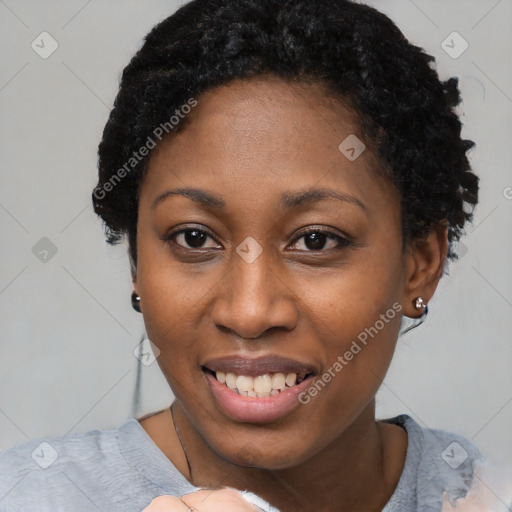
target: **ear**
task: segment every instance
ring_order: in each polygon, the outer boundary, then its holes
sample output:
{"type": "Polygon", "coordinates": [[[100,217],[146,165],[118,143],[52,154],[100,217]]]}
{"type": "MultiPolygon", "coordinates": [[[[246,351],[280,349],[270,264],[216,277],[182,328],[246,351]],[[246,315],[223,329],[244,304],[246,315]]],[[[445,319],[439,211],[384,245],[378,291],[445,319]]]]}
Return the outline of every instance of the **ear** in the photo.
{"type": "Polygon", "coordinates": [[[137,268],[135,263],[132,257],[130,252],[129,254],[130,270],[133,288],[136,294],[139,295],[139,294],[137,290],[137,268]]]}
{"type": "Polygon", "coordinates": [[[423,311],[415,308],[414,303],[417,298],[421,297],[426,305],[430,301],[438,285],[440,279],[442,275],[447,256],[448,246],[448,226],[444,223],[433,228],[429,234],[424,238],[418,239],[410,242],[406,255],[406,277],[402,301],[404,314],[409,317],[413,318],[422,316],[423,311]]]}
{"type": "Polygon", "coordinates": [[[137,288],[137,276],[136,267],[130,258],[131,269],[132,283],[133,291],[131,295],[131,299],[132,307],[137,313],[142,313],[142,309],[140,295],[137,288]]]}

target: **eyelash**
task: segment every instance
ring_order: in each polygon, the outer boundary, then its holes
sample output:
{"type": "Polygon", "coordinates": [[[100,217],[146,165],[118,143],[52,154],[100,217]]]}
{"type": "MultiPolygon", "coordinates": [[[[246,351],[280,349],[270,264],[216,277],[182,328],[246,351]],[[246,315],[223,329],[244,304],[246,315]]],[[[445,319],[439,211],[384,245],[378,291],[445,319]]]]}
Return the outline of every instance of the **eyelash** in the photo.
{"type": "MultiPolygon", "coordinates": [[[[303,232],[291,243],[294,245],[303,238],[312,233],[325,235],[329,239],[333,239],[338,243],[337,247],[329,249],[307,250],[300,250],[300,252],[309,253],[317,253],[324,252],[324,253],[345,248],[351,245],[352,243],[349,239],[335,233],[324,228],[313,228],[303,232]]],[[[175,239],[178,235],[191,231],[197,231],[206,235],[220,245],[213,235],[207,230],[192,226],[171,233],[163,238],[167,242],[173,241],[178,247],[184,250],[197,251],[204,251],[213,248],[202,249],[204,248],[188,248],[177,243],[175,239]]]]}

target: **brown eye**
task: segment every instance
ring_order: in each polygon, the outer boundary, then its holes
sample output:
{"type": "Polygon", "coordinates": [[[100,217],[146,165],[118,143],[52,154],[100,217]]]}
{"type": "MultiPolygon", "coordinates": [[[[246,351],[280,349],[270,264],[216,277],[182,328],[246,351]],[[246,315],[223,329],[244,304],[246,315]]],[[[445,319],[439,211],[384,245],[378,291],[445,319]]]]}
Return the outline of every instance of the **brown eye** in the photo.
{"type": "Polygon", "coordinates": [[[196,228],[188,228],[173,233],[167,237],[168,240],[172,240],[178,245],[186,249],[201,249],[218,248],[219,246],[207,231],[196,228]]]}
{"type": "Polygon", "coordinates": [[[333,249],[337,249],[348,246],[351,243],[346,239],[330,231],[315,229],[308,232],[304,233],[295,241],[294,245],[299,247],[294,248],[298,250],[313,251],[319,251],[333,249]],[[300,239],[304,242],[299,243],[300,239]]]}

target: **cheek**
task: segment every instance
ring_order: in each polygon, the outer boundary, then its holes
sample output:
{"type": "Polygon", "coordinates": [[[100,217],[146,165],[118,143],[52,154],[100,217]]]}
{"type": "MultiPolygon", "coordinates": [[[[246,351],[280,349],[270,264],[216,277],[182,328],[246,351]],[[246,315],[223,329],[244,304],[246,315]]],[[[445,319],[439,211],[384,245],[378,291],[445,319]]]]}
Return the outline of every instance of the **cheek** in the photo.
{"type": "MultiPolygon", "coordinates": [[[[358,303],[349,302],[320,309],[317,316],[317,324],[314,329],[322,337],[318,349],[324,351],[324,363],[323,374],[319,376],[319,380],[323,380],[326,386],[317,386],[317,391],[323,391],[324,387],[331,389],[330,393],[337,395],[338,403],[346,405],[369,398],[375,394],[390,364],[395,348],[401,321],[401,306],[398,301],[380,300],[369,306],[369,300],[358,303]]],[[[326,407],[329,407],[329,402],[333,397],[324,396],[326,407]]],[[[314,390],[312,396],[317,394],[314,390]]]]}
{"type": "Polygon", "coordinates": [[[326,301],[326,307],[321,307],[321,303],[317,303],[318,313],[315,318],[324,318],[318,324],[315,329],[321,339],[318,340],[318,350],[323,352],[324,365],[322,372],[300,398],[304,409],[302,414],[308,418],[309,430],[308,434],[312,442],[311,451],[320,450],[326,442],[333,439],[348,426],[356,420],[374,399],[388,369],[392,359],[400,326],[401,306],[398,302],[391,302],[387,297],[376,294],[372,301],[362,296],[363,301],[353,302],[349,296],[336,303],[326,301]],[[333,407],[337,412],[333,416],[333,407]]]}
{"type": "Polygon", "coordinates": [[[325,409],[327,414],[334,400],[350,414],[373,398],[386,374],[394,352],[402,318],[401,291],[402,268],[396,259],[375,255],[363,258],[351,267],[347,267],[326,277],[324,281],[315,280],[314,294],[306,294],[307,282],[301,284],[302,292],[300,296],[307,297],[305,305],[309,317],[314,323],[312,329],[320,339],[318,349],[324,351],[324,387],[321,382],[304,399],[317,401],[317,406],[325,409]]]}
{"type": "Polygon", "coordinates": [[[324,338],[332,349],[342,350],[347,342],[360,337],[364,343],[365,332],[369,330],[380,340],[381,345],[394,345],[400,325],[403,271],[399,258],[391,258],[375,249],[362,252],[356,256],[343,268],[327,273],[323,277],[305,278],[295,275],[296,289],[296,296],[300,297],[307,316],[315,322],[315,332],[325,333],[324,338]]]}
{"type": "Polygon", "coordinates": [[[158,360],[160,364],[165,361],[176,362],[178,366],[183,353],[188,349],[193,349],[185,335],[191,329],[189,315],[194,309],[200,296],[200,287],[196,286],[189,279],[185,279],[183,271],[179,271],[172,263],[165,245],[151,238],[141,229],[138,244],[137,288],[141,298],[141,306],[148,338],[160,349],[161,354],[158,360]]]}
{"type": "Polygon", "coordinates": [[[212,285],[208,283],[215,278],[215,272],[208,272],[196,270],[193,265],[178,262],[172,256],[171,248],[165,243],[159,240],[150,230],[141,229],[138,238],[138,253],[137,286],[141,299],[141,304],[145,321],[157,330],[178,328],[200,307],[201,299],[212,285]]]}

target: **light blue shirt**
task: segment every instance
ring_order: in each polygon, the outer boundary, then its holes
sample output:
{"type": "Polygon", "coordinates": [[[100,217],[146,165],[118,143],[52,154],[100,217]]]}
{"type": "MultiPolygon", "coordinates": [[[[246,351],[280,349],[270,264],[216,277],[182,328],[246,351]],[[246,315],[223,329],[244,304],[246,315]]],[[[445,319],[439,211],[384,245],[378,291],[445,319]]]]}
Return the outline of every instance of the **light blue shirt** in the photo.
{"type": "MultiPolygon", "coordinates": [[[[29,442],[0,453],[0,512],[76,512],[140,512],[156,497],[162,495],[180,496],[199,490],[189,483],[150,438],[137,419],[132,418],[117,429],[109,430],[93,430],[86,433],[29,442]]],[[[405,465],[398,485],[382,512],[438,512],[442,509],[443,490],[454,500],[465,496],[473,482],[473,469],[475,462],[483,459],[478,450],[466,439],[451,433],[423,428],[406,414],[384,421],[402,426],[408,433],[408,445],[405,465]]],[[[259,507],[268,512],[277,510],[260,500],[259,507]]],[[[254,495],[248,494],[248,498],[254,502],[254,495]]]]}

